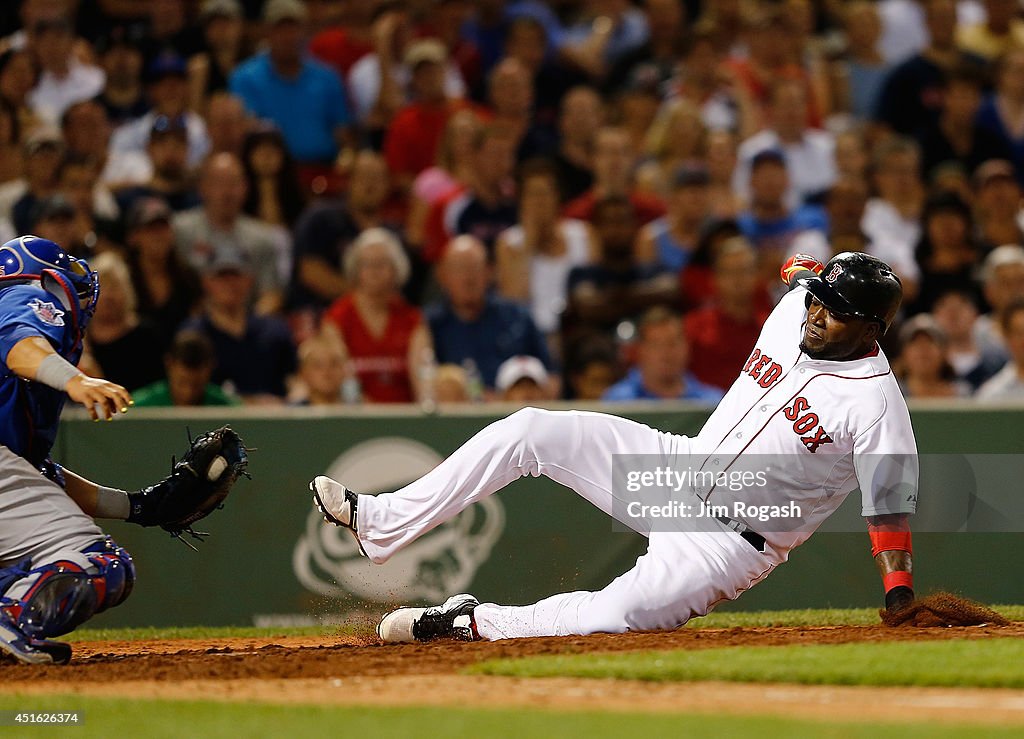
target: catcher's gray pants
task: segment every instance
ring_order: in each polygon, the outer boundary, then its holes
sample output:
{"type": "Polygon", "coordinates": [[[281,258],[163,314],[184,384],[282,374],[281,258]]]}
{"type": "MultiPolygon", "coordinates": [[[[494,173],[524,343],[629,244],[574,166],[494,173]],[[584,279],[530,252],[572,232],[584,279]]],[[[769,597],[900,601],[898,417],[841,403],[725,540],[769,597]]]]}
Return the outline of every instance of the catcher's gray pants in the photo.
{"type": "MultiPolygon", "coordinates": [[[[526,408],[485,428],[424,477],[393,493],[358,498],[359,540],[370,559],[379,564],[425,532],[446,521],[477,500],[494,493],[519,477],[544,475],[568,487],[608,514],[613,516],[612,454],[686,455],[690,445],[687,437],[662,432],[629,420],[603,414],[579,411],[555,412],[526,408]]],[[[721,600],[732,599],[765,577],[778,561],[758,551],[737,534],[723,527],[719,532],[653,532],[649,537],[649,548],[632,569],[598,592],[581,591],[559,594],[527,606],[480,605],[474,612],[479,636],[489,639],[660,629],[680,626],[692,617],[706,614],[721,600]]]]}
{"type": "MultiPolygon", "coordinates": [[[[60,560],[70,560],[88,569],[91,564],[81,550],[105,537],[99,528],[60,487],[45,477],[28,462],[0,444],[0,567],[5,567],[31,556],[32,568],[60,560]]],[[[31,584],[32,578],[25,578],[11,586],[3,596],[17,599],[31,584]]]]}

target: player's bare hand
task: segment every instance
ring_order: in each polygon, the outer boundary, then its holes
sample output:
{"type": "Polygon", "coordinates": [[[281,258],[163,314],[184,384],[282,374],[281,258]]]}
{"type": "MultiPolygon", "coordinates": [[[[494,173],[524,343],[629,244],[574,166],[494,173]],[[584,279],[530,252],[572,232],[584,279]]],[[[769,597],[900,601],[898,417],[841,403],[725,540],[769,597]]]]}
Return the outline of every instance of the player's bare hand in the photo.
{"type": "Polygon", "coordinates": [[[101,379],[93,378],[83,374],[77,376],[68,382],[67,393],[72,400],[85,406],[93,420],[110,420],[119,412],[124,414],[133,403],[130,393],[123,386],[101,379]]]}

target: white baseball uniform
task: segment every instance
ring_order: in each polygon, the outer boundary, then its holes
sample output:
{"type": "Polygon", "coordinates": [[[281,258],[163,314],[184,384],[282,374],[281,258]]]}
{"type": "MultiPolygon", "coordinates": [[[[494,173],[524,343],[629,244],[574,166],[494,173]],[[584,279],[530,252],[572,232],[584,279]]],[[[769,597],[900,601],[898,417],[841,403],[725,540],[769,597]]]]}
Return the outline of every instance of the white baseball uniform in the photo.
{"type": "MultiPolygon", "coordinates": [[[[803,510],[799,531],[760,531],[766,542],[762,553],[726,523],[714,522],[714,531],[651,531],[648,549],[630,570],[599,591],[562,593],[525,607],[482,603],[474,612],[478,634],[485,639],[673,628],[710,611],[721,600],[732,599],[764,578],[860,485],[863,515],[911,513],[916,509],[917,458],[909,412],[884,354],[879,349],[852,361],[813,360],[798,349],[806,316],[804,288],[797,288],[783,298],[767,320],[744,369],[695,439],[663,432],[616,416],[580,411],[556,412],[527,408],[484,428],[431,472],[395,493],[358,497],[358,538],[371,561],[382,562],[420,535],[520,477],[544,475],[568,487],[626,525],[637,525],[613,505],[613,454],[657,455],[668,463],[700,459],[707,470],[760,469],[765,475],[765,485],[738,493],[712,487],[695,491],[710,503],[730,504],[730,496],[743,495],[747,504],[781,506],[794,502],[803,510]],[[901,455],[903,466],[884,464],[892,455],[901,455]]],[[[756,521],[739,521],[750,529],[757,532],[756,521]]]]}

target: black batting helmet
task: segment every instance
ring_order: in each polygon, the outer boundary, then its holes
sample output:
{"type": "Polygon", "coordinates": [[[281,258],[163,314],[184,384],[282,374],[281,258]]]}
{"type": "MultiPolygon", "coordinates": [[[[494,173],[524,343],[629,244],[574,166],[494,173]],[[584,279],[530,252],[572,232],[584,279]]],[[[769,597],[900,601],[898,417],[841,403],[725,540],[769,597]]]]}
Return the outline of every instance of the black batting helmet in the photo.
{"type": "Polygon", "coordinates": [[[857,252],[844,252],[833,257],[817,277],[800,279],[799,283],[808,290],[807,303],[809,308],[812,296],[818,299],[825,307],[838,313],[858,317],[877,322],[881,325],[884,333],[892,323],[902,299],[902,284],[898,277],[887,264],[868,254],[857,252]]]}

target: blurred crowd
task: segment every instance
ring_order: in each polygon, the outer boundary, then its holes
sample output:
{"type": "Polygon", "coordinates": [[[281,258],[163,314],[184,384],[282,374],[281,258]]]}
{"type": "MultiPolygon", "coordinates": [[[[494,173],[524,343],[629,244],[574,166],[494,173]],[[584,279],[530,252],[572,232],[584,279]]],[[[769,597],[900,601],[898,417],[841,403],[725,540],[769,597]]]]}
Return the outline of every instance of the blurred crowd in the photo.
{"type": "Polygon", "coordinates": [[[101,272],[102,294],[88,333],[84,367],[132,389],[139,405],[533,402],[559,398],[586,400],[687,399],[714,404],[737,376],[780,291],[779,265],[798,250],[826,261],[839,251],[865,251],[886,260],[904,280],[904,308],[883,343],[908,397],[1024,398],[1024,10],[1019,0],[153,0],[11,0],[0,7],[0,241],[30,233],[56,241],[101,272]]]}

